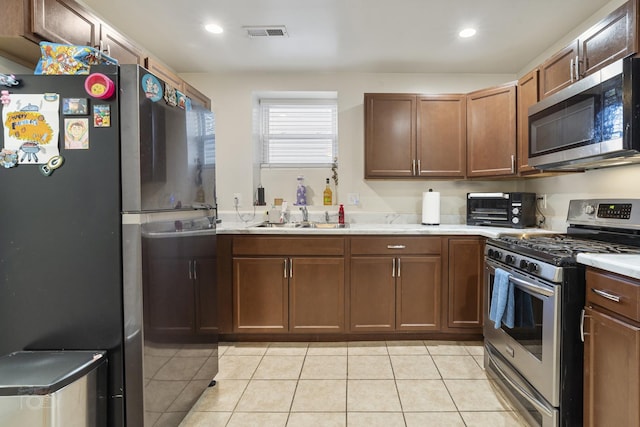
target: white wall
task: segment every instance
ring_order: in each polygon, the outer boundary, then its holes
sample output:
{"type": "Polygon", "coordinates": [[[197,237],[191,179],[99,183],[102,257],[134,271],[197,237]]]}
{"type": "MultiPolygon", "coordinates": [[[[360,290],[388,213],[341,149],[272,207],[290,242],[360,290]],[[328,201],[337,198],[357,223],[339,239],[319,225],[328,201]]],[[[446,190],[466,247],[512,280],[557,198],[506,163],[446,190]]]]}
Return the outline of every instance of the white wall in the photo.
{"type": "Polygon", "coordinates": [[[0,73],[9,74],[32,74],[34,70],[23,66],[4,57],[0,56],[0,73]]]}
{"type": "MultiPolygon", "coordinates": [[[[258,182],[253,181],[254,163],[252,94],[256,92],[275,91],[336,91],[338,95],[338,112],[339,142],[338,157],[339,183],[337,203],[344,203],[347,210],[420,214],[422,192],[432,188],[442,193],[442,215],[463,216],[467,191],[513,191],[521,184],[514,181],[455,181],[364,180],[364,117],[363,96],[365,92],[448,93],[464,93],[514,80],[514,75],[425,74],[312,73],[279,74],[275,73],[247,73],[243,74],[182,74],[184,78],[212,99],[212,108],[216,114],[217,185],[218,202],[221,210],[230,210],[233,206],[233,193],[241,193],[244,209],[248,208],[258,182]],[[347,193],[359,193],[360,207],[346,206],[347,193]]],[[[297,174],[304,174],[314,205],[320,205],[325,178],[329,177],[328,170],[291,170],[270,171],[268,180],[262,180],[268,202],[277,197],[294,200],[297,174]]]]}

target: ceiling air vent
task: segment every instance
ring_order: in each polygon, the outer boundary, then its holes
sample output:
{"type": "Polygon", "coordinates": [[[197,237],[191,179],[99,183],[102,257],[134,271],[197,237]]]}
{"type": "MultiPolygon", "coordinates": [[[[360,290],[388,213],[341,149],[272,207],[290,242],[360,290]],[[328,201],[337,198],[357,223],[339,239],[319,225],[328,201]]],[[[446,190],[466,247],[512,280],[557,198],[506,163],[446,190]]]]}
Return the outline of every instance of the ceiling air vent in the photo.
{"type": "Polygon", "coordinates": [[[265,37],[287,37],[288,35],[285,26],[247,26],[243,27],[247,32],[247,33],[250,38],[265,37]]]}

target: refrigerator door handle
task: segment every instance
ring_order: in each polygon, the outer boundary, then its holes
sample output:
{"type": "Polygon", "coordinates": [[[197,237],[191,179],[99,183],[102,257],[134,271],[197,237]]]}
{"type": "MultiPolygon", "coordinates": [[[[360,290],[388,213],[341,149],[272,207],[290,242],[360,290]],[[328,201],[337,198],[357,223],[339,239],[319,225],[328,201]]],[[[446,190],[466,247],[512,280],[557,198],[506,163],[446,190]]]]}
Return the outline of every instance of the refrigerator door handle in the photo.
{"type": "Polygon", "coordinates": [[[189,279],[191,280],[193,279],[192,266],[192,260],[189,260],[189,279]]]}
{"type": "Polygon", "coordinates": [[[196,280],[198,279],[197,274],[197,260],[193,260],[193,279],[196,280]]]}

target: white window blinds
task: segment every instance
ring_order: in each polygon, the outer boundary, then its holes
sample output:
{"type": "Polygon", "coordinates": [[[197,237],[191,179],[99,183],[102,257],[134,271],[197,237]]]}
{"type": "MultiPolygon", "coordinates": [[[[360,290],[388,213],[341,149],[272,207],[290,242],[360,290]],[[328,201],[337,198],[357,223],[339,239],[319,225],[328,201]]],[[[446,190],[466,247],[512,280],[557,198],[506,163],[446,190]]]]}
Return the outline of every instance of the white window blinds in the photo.
{"type": "Polygon", "coordinates": [[[283,99],[269,100],[262,99],[260,102],[261,120],[262,165],[267,167],[316,166],[326,166],[332,164],[337,154],[337,103],[335,99],[330,100],[308,99],[283,99]]]}

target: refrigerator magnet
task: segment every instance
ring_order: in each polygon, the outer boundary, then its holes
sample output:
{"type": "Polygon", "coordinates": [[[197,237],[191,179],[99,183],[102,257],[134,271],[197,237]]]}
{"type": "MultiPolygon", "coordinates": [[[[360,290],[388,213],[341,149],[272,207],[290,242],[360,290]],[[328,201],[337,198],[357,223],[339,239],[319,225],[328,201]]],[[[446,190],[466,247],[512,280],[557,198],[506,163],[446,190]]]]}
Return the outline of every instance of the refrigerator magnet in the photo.
{"type": "Polygon", "coordinates": [[[87,93],[93,97],[100,99],[108,99],[114,94],[115,90],[115,83],[107,76],[101,73],[93,73],[88,76],[85,80],[84,86],[87,93]]]}
{"type": "Polygon", "coordinates": [[[163,96],[163,89],[161,84],[159,80],[154,76],[150,74],[145,74],[141,79],[141,86],[144,93],[147,98],[154,102],[159,101],[163,96]]]}
{"type": "Polygon", "coordinates": [[[64,161],[63,157],[59,155],[51,158],[47,163],[40,166],[40,172],[45,176],[50,176],[53,172],[53,171],[61,166],[64,161]]]}
{"type": "Polygon", "coordinates": [[[188,99],[186,95],[179,91],[176,91],[177,100],[177,104],[179,108],[185,109],[187,105],[187,99],[188,99]]]}
{"type": "Polygon", "coordinates": [[[166,103],[171,106],[176,106],[177,104],[177,89],[168,84],[165,84],[165,89],[164,98],[166,103]]]}
{"type": "Polygon", "coordinates": [[[0,165],[5,168],[11,168],[15,166],[18,162],[18,155],[16,151],[7,149],[2,149],[0,152],[0,165]]]}
{"type": "Polygon", "coordinates": [[[93,106],[93,127],[110,127],[110,105],[106,104],[99,104],[93,106]]]}
{"type": "Polygon", "coordinates": [[[88,149],[89,147],[88,118],[64,118],[64,124],[65,134],[64,132],[65,149],[88,149]]]}
{"type": "Polygon", "coordinates": [[[88,103],[86,98],[63,98],[63,115],[88,115],[88,103]]]}

